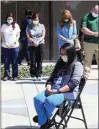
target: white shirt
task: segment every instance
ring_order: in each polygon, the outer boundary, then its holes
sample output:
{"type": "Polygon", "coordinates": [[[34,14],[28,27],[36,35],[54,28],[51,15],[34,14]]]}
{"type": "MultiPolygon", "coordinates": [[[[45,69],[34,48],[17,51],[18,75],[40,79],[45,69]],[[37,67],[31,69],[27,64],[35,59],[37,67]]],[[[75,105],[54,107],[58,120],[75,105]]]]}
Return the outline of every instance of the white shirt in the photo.
{"type": "Polygon", "coordinates": [[[5,24],[2,25],[1,30],[1,31],[3,35],[2,43],[2,47],[7,48],[9,48],[6,46],[11,46],[11,48],[15,48],[19,46],[19,41],[18,41],[20,33],[20,28],[18,24],[16,22],[15,24],[15,29],[13,29],[12,25],[9,25],[9,26],[5,24]]]}

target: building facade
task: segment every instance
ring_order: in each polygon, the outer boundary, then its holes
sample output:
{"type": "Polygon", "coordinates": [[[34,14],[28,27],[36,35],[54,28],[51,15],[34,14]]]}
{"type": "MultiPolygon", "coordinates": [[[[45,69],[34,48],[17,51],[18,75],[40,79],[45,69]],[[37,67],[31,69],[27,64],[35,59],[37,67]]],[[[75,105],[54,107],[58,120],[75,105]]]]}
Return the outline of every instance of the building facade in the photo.
{"type": "Polygon", "coordinates": [[[77,27],[79,30],[80,26],[81,18],[88,12],[91,10],[94,5],[98,4],[98,1],[2,1],[1,4],[1,23],[2,25],[5,21],[5,18],[7,13],[10,12],[14,13],[17,22],[20,26],[21,21],[24,17],[24,14],[25,10],[29,8],[30,9],[34,12],[36,12],[40,14],[40,22],[44,24],[46,29],[45,47],[44,52],[45,53],[44,60],[56,60],[58,57],[58,51],[56,29],[57,22],[60,20],[60,16],[61,12],[63,9],[67,9],[71,11],[72,14],[74,19],[75,19],[77,23],[77,27]]]}

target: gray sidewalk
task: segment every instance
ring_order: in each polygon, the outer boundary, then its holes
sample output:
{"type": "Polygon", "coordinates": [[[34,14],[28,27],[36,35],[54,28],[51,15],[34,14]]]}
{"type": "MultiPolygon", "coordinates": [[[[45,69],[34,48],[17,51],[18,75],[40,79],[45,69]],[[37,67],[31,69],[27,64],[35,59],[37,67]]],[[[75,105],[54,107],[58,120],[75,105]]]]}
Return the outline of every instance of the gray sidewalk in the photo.
{"type": "MultiPolygon", "coordinates": [[[[34,96],[45,89],[45,87],[44,85],[46,81],[46,77],[45,79],[44,77],[42,82],[33,82],[32,78],[27,78],[25,79],[19,80],[15,82],[13,81],[5,81],[7,82],[2,81],[1,84],[1,94],[2,98],[1,103],[2,103],[1,108],[2,106],[1,120],[2,126],[1,124],[2,129],[27,129],[25,128],[30,129],[28,128],[38,129],[39,126],[32,121],[33,116],[37,115],[36,114],[33,103],[33,100],[34,96]]],[[[88,80],[84,89],[81,97],[83,105],[86,118],[87,122],[89,128],[98,128],[98,73],[97,66],[92,66],[92,68],[89,80],[88,80]]],[[[68,124],[68,128],[84,128],[84,126],[83,122],[77,120],[71,119],[70,120],[68,124]]],[[[77,116],[82,117],[81,114],[80,109],[76,109],[73,114],[77,116]]]]}

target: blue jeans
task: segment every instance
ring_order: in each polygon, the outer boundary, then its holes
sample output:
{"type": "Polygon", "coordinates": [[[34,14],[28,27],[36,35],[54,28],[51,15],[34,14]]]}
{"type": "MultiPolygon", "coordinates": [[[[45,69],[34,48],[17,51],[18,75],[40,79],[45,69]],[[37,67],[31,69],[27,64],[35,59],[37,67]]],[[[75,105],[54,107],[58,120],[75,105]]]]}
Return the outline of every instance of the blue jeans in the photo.
{"type": "Polygon", "coordinates": [[[10,77],[10,64],[12,64],[12,77],[17,77],[18,75],[18,59],[19,47],[15,48],[7,49],[9,48],[3,48],[2,46],[2,51],[4,58],[4,66],[5,72],[4,73],[4,77],[10,77]]]}
{"type": "Polygon", "coordinates": [[[38,115],[38,124],[41,125],[45,124],[50,117],[52,116],[52,112],[54,111],[55,107],[60,105],[64,100],[64,95],[62,94],[55,94],[48,96],[45,91],[44,91],[40,93],[35,97],[34,98],[34,104],[36,111],[38,115]]]}

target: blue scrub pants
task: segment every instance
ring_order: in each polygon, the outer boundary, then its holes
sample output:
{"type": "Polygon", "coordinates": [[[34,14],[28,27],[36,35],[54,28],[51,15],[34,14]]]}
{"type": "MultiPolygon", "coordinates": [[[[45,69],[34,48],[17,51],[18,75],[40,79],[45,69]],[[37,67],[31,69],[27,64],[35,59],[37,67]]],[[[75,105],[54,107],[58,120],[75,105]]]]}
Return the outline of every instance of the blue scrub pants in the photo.
{"type": "Polygon", "coordinates": [[[36,111],[38,115],[38,124],[41,125],[45,124],[50,117],[52,116],[52,112],[54,111],[55,107],[60,105],[64,100],[65,99],[63,94],[62,93],[60,94],[53,94],[49,96],[48,97],[45,91],[44,91],[40,93],[34,98],[34,104],[36,111]]]}

